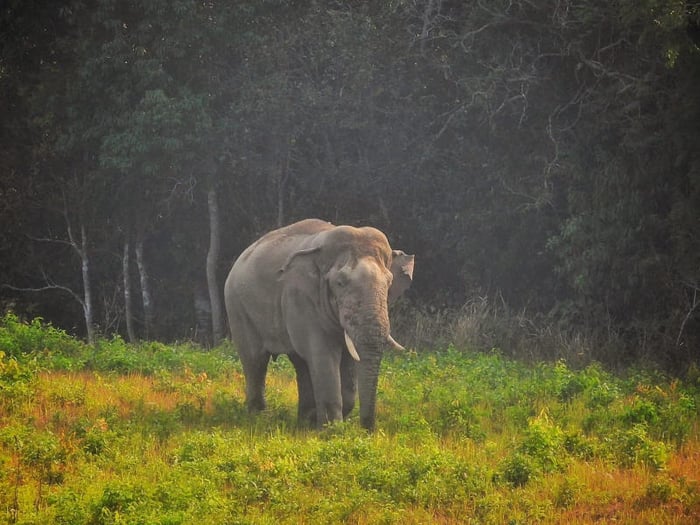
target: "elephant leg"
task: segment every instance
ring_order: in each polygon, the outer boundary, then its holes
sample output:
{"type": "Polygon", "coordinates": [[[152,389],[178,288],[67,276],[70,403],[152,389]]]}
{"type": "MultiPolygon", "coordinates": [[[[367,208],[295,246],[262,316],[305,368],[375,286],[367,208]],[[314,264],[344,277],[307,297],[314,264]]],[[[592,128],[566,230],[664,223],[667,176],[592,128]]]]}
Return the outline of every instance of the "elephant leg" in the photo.
{"type": "Polygon", "coordinates": [[[243,366],[246,383],[246,401],[249,412],[263,411],[266,407],[265,392],[265,382],[270,356],[268,352],[262,352],[245,358],[241,354],[241,361],[243,366]]]}
{"type": "Polygon", "coordinates": [[[340,373],[342,404],[342,414],[344,420],[353,409],[355,404],[357,393],[357,381],[355,361],[348,352],[343,352],[341,358],[340,373]]]}
{"type": "Polygon", "coordinates": [[[265,391],[265,379],[270,358],[270,354],[264,350],[261,339],[242,307],[237,305],[230,314],[229,321],[232,339],[237,346],[245,378],[246,390],[246,404],[250,412],[261,411],[266,408],[265,391]]]}
{"type": "Polygon", "coordinates": [[[303,425],[316,426],[316,403],[314,397],[313,388],[309,369],[305,361],[298,354],[290,353],[289,358],[294,366],[296,371],[298,391],[298,421],[299,425],[303,425]]]}
{"type": "Polygon", "coordinates": [[[340,352],[336,353],[328,352],[316,356],[309,365],[313,387],[314,396],[316,404],[317,427],[322,427],[328,423],[342,420],[342,404],[340,370],[340,352]]]}

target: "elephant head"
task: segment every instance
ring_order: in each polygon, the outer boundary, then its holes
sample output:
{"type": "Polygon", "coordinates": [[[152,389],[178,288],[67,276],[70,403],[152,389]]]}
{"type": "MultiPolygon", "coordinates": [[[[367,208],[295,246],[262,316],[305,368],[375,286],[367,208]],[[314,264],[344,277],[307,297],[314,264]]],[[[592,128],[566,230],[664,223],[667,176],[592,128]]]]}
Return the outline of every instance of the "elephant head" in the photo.
{"type": "Polygon", "coordinates": [[[414,257],[397,250],[392,250],[386,237],[381,231],[371,227],[355,228],[347,226],[339,226],[316,234],[308,245],[290,254],[284,266],[283,271],[301,260],[312,264],[313,270],[302,273],[310,280],[318,280],[309,286],[318,291],[318,302],[321,321],[331,331],[335,330],[345,343],[348,351],[357,363],[357,386],[360,404],[360,420],[363,427],[370,429],[374,427],[378,375],[383,351],[388,348],[403,349],[391,336],[388,312],[388,304],[402,294],[410,285],[413,273],[414,257]]]}

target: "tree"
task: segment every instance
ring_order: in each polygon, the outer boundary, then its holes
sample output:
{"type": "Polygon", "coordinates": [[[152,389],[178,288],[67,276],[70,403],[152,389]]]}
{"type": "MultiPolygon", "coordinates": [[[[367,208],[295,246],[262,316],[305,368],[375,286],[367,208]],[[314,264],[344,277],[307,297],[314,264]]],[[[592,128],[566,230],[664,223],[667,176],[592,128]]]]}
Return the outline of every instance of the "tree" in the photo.
{"type": "MultiPolygon", "coordinates": [[[[698,301],[700,245],[695,231],[700,207],[697,149],[700,9],[692,1],[527,1],[265,2],[149,2],[65,0],[56,4],[12,2],[1,14],[0,90],[10,106],[0,132],[8,176],[2,179],[0,219],[11,227],[0,233],[2,281],[19,288],[43,288],[48,281],[71,289],[84,304],[89,288],[95,325],[144,337],[187,337],[194,319],[209,332],[207,342],[217,341],[223,332],[220,278],[224,265],[263,232],[302,217],[315,216],[338,222],[379,225],[396,243],[418,254],[421,268],[411,293],[422,303],[455,308],[475,294],[499,295],[505,302],[572,329],[594,333],[602,344],[620,340],[631,355],[656,352],[670,361],[695,356],[700,330],[698,301]],[[128,308],[137,281],[141,299],[128,308]],[[60,243],[27,242],[27,238],[52,238],[60,243]],[[88,277],[83,278],[81,253],[87,257],[88,277]],[[114,296],[125,298],[117,310],[111,306],[114,296]]],[[[2,302],[49,314],[69,327],[84,308],[78,300],[66,310],[54,294],[31,300],[13,293],[2,302]]]]}

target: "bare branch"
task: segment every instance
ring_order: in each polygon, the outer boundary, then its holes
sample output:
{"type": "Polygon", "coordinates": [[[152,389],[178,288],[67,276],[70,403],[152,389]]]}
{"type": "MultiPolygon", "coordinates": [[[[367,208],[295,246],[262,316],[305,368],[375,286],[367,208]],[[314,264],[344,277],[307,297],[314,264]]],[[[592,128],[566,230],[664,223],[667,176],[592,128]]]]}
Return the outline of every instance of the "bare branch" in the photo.
{"type": "Polygon", "coordinates": [[[698,292],[700,292],[700,288],[698,284],[692,283],[685,283],[693,292],[692,303],[689,310],[682,321],[676,341],[676,347],[680,346],[682,336],[686,325],[699,305],[700,305],[700,297],[698,297],[698,292]]]}
{"type": "Polygon", "coordinates": [[[48,282],[45,286],[37,287],[18,287],[13,285],[7,284],[3,284],[2,287],[8,289],[16,291],[25,292],[31,292],[31,293],[48,291],[51,290],[57,290],[62,291],[67,293],[77,301],[84,309],[84,301],[73,290],[66,286],[54,283],[48,282]]]}
{"type": "Polygon", "coordinates": [[[62,193],[64,206],[63,210],[63,214],[66,224],[66,229],[68,236],[70,244],[80,255],[77,244],[73,235],[71,224],[70,220],[68,216],[68,204],[66,195],[64,190],[62,193]]]}
{"type": "Polygon", "coordinates": [[[30,240],[38,242],[51,243],[60,244],[73,247],[73,245],[70,241],[63,239],[58,238],[38,237],[27,235],[30,240]]]}

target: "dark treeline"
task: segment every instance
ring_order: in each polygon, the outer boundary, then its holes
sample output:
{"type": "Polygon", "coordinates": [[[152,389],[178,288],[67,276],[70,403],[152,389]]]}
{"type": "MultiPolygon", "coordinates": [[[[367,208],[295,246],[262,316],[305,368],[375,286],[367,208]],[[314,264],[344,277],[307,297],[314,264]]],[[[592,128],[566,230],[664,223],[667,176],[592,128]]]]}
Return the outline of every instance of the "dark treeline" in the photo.
{"type": "Polygon", "coordinates": [[[669,364],[700,358],[700,7],[695,0],[397,0],[393,1],[7,0],[0,10],[0,156],[0,277],[2,306],[28,316],[37,315],[88,337],[116,332],[131,338],[197,338],[209,343],[225,334],[220,298],[223,280],[235,256],[262,232],[307,216],[343,223],[375,225],[387,233],[393,245],[417,255],[416,280],[407,300],[413,308],[457,308],[474,296],[489,296],[564,330],[618,340],[617,357],[652,357],[669,364]]]}

